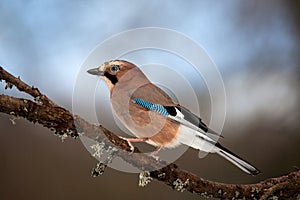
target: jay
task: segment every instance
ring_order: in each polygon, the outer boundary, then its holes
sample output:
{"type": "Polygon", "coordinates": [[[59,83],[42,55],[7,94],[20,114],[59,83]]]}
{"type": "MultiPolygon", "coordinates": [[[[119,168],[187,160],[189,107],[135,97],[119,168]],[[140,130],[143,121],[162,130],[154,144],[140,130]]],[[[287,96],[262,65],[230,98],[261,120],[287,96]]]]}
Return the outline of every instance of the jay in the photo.
{"type": "Polygon", "coordinates": [[[216,153],[223,157],[248,174],[255,175],[261,172],[252,165],[224,147],[211,136],[217,133],[206,126],[198,116],[194,114],[186,108],[173,101],[169,95],[160,88],[152,83],[140,69],[133,63],[123,60],[115,60],[105,63],[99,67],[86,71],[89,73],[100,77],[106,81],[110,91],[110,99],[114,113],[130,132],[131,132],[138,138],[127,138],[127,142],[145,142],[157,147],[157,152],[163,148],[173,148],[182,144],[187,145],[195,149],[210,153],[216,153]]]}

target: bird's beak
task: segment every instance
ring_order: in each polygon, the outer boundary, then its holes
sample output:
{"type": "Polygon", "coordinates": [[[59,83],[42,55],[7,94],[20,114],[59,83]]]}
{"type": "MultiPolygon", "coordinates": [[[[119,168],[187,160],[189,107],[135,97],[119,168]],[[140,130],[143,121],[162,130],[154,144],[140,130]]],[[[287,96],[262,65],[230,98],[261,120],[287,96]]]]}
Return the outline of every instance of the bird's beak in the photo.
{"type": "Polygon", "coordinates": [[[99,68],[92,68],[94,69],[89,69],[87,72],[90,74],[94,75],[103,76],[104,75],[104,71],[100,71],[99,68]]]}

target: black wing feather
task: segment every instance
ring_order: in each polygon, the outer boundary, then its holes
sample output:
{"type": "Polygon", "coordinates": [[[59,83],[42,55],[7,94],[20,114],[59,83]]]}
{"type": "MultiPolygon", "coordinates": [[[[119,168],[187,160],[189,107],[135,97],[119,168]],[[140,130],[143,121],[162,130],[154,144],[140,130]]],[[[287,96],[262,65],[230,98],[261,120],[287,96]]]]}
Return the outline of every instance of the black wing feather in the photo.
{"type": "Polygon", "coordinates": [[[203,131],[208,132],[209,129],[208,128],[206,124],[201,121],[203,120],[196,115],[191,112],[187,109],[183,107],[177,107],[177,109],[181,111],[181,112],[184,116],[184,119],[188,121],[194,125],[202,129],[203,131]]]}
{"type": "Polygon", "coordinates": [[[209,133],[215,135],[219,135],[220,137],[224,137],[218,133],[207,127],[207,125],[203,122],[201,121],[203,120],[189,110],[188,109],[181,106],[177,106],[176,108],[181,111],[181,112],[184,116],[184,119],[188,121],[194,125],[200,128],[207,133],[209,133]]]}

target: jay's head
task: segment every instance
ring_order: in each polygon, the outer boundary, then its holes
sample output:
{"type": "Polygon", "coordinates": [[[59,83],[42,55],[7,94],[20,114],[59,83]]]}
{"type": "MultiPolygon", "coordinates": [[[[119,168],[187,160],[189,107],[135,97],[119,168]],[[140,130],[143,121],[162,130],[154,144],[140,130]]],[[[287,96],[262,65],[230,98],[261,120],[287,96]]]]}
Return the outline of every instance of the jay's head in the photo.
{"type": "Polygon", "coordinates": [[[107,62],[106,62],[100,66],[100,67],[88,70],[87,72],[93,75],[95,75],[99,76],[104,79],[107,83],[108,85],[113,86],[118,83],[125,74],[133,70],[135,73],[139,71],[140,71],[134,64],[127,61],[121,60],[115,60],[107,62]]]}

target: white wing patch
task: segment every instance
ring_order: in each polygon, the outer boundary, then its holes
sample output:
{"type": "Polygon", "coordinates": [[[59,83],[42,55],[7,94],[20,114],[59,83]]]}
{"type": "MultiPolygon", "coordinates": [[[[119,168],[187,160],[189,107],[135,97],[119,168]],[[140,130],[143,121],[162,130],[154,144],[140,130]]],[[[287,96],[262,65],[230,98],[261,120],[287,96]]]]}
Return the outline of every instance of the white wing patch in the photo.
{"type": "Polygon", "coordinates": [[[175,107],[176,111],[176,116],[174,116],[168,115],[168,118],[172,119],[172,120],[177,122],[181,124],[182,125],[186,126],[196,131],[200,132],[204,134],[206,134],[206,132],[200,128],[196,126],[188,121],[184,119],[184,115],[176,108],[175,107]]]}
{"type": "Polygon", "coordinates": [[[184,115],[175,107],[176,112],[176,116],[174,117],[178,117],[184,119],[184,115]]]}

